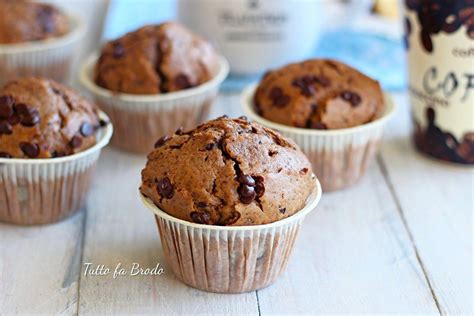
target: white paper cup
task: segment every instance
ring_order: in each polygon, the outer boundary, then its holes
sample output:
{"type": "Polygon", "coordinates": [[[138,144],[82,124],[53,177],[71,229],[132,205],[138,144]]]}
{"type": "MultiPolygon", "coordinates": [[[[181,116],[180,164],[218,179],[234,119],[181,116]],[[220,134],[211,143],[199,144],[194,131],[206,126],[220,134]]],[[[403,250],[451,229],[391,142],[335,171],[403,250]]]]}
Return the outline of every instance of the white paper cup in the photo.
{"type": "Polygon", "coordinates": [[[85,61],[80,71],[80,82],[93,96],[98,104],[110,117],[114,125],[115,131],[112,141],[113,145],[128,151],[140,153],[150,153],[157,139],[168,134],[172,134],[178,128],[190,129],[203,122],[207,117],[220,85],[226,77],[229,71],[229,65],[223,56],[212,70],[213,76],[211,80],[196,87],[175,92],[152,95],[137,95],[113,92],[97,85],[94,80],[94,72],[98,56],[94,54],[85,61]]]}
{"type": "Polygon", "coordinates": [[[75,17],[69,17],[71,28],[70,32],[60,37],[37,41],[9,44],[0,44],[0,86],[10,81],[20,77],[31,76],[40,76],[55,80],[62,83],[69,83],[72,78],[73,68],[76,63],[76,56],[85,33],[85,26],[82,21],[75,17]]]}
{"type": "Polygon", "coordinates": [[[312,163],[313,171],[321,182],[322,187],[325,192],[334,191],[351,186],[363,176],[369,163],[373,160],[381,142],[384,127],[387,122],[394,114],[395,108],[389,95],[384,93],[385,111],[380,117],[369,123],[349,128],[329,130],[306,129],[288,126],[270,121],[257,114],[254,109],[253,97],[258,84],[254,84],[242,91],[241,104],[245,113],[254,121],[266,127],[273,129],[294,140],[312,163]]]}
{"type": "MultiPolygon", "coordinates": [[[[43,159],[22,159],[0,158],[0,221],[20,225],[29,225],[46,224],[56,222],[71,215],[82,207],[89,189],[93,173],[102,148],[108,144],[113,132],[112,124],[108,123],[105,127],[98,130],[97,135],[97,142],[94,146],[76,154],[57,158],[43,159]]],[[[100,113],[100,119],[108,121],[108,117],[104,113],[100,113]]]]}
{"type": "Polygon", "coordinates": [[[252,291],[266,287],[273,283],[285,269],[301,225],[306,215],[315,209],[322,195],[322,191],[318,180],[314,175],[315,189],[307,200],[304,208],[288,218],[269,224],[249,226],[218,226],[197,224],[178,219],[161,210],[149,199],[141,195],[143,203],[155,214],[164,253],[174,273],[181,281],[190,286],[204,291],[224,293],[239,293],[252,291]]]}

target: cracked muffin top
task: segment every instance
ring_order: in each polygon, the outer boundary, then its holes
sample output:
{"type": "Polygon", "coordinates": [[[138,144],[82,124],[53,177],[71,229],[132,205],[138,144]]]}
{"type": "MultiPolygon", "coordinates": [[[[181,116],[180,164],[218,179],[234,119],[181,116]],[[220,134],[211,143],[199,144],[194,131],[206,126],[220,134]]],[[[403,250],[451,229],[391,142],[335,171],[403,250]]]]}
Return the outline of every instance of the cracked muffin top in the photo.
{"type": "Polygon", "coordinates": [[[254,106],[257,113],[261,116],[271,121],[289,126],[313,129],[336,129],[352,127],[369,122],[379,117],[384,112],[384,105],[382,93],[379,83],[356,70],[340,62],[322,59],[313,59],[302,62],[290,64],[281,68],[267,73],[261,81],[254,95],[254,106]]]}
{"type": "Polygon", "coordinates": [[[17,0],[0,0],[0,11],[2,14],[0,21],[0,44],[9,44],[42,40],[62,36],[69,32],[69,20],[65,15],[53,6],[29,1],[17,0]]]}
{"type": "Polygon", "coordinates": [[[9,83],[0,89],[0,158],[51,158],[74,154],[93,146],[96,142],[95,132],[101,125],[95,105],[79,95],[74,91],[54,81],[42,78],[26,77],[9,83]]]}
{"type": "Polygon", "coordinates": [[[217,64],[217,55],[211,45],[181,25],[171,22],[161,24],[145,26],[120,38],[106,44],[102,50],[101,55],[96,66],[96,83],[100,86],[109,90],[132,94],[156,94],[177,91],[197,86],[211,79],[213,67],[217,64]]]}
{"type": "Polygon", "coordinates": [[[184,132],[180,129],[171,137],[166,136],[158,140],[153,151],[148,157],[148,161],[142,175],[141,193],[150,199],[161,209],[174,217],[194,223],[214,225],[254,225],[271,223],[292,215],[303,208],[308,197],[315,186],[310,163],[306,157],[294,143],[275,132],[257,124],[248,122],[245,118],[235,119],[221,117],[201,125],[192,131],[184,132]]]}

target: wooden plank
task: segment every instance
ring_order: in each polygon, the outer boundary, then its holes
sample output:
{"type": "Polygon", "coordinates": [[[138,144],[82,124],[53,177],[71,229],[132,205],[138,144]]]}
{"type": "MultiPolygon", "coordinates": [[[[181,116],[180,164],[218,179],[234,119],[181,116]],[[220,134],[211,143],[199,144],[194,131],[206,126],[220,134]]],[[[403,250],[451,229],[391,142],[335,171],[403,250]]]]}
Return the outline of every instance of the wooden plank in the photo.
{"type": "Polygon", "coordinates": [[[410,123],[408,102],[405,97],[399,95],[396,99],[399,109],[399,114],[389,130],[389,136],[382,149],[381,162],[386,170],[386,175],[397,198],[404,221],[410,232],[420,260],[424,268],[433,291],[442,312],[456,314],[473,312],[473,276],[472,272],[473,258],[473,244],[472,239],[473,221],[472,214],[474,207],[474,169],[464,166],[458,166],[429,159],[417,153],[411,144],[408,133],[411,128],[410,123]]]}
{"type": "Polygon", "coordinates": [[[129,269],[133,263],[138,263],[143,267],[154,267],[159,263],[163,265],[165,273],[159,276],[133,276],[129,274],[115,279],[111,276],[85,276],[81,272],[79,310],[80,315],[97,314],[129,314],[140,313],[179,314],[188,313],[259,314],[255,292],[239,295],[222,295],[202,292],[188,287],[177,280],[164,259],[154,217],[140,202],[138,196],[138,188],[140,181],[140,172],[145,164],[145,157],[128,154],[114,149],[107,149],[99,166],[96,180],[98,189],[90,197],[90,206],[88,215],[83,262],[107,266],[113,269],[119,262],[129,269]]]}
{"type": "Polygon", "coordinates": [[[47,315],[60,314],[71,315],[77,312],[78,281],[82,241],[84,211],[66,220],[56,224],[36,227],[30,227],[24,228],[10,225],[0,224],[0,314],[5,315],[17,314],[38,313],[47,315]]]}
{"type": "Polygon", "coordinates": [[[258,292],[261,314],[270,314],[279,312],[295,314],[300,313],[407,313],[417,312],[428,313],[437,313],[437,309],[422,271],[416,259],[415,253],[379,168],[376,164],[372,164],[366,176],[354,187],[343,191],[324,194],[320,205],[316,211],[308,216],[305,222],[288,270],[282,279],[273,286],[258,292]]]}

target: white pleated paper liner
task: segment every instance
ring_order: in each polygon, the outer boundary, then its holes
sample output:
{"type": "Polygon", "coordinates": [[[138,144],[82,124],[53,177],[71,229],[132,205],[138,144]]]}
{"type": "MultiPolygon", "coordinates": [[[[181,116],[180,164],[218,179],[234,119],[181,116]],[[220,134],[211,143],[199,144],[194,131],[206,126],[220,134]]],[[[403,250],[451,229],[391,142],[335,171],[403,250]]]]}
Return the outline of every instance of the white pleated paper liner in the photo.
{"type": "Polygon", "coordinates": [[[72,78],[74,65],[76,64],[77,54],[80,48],[86,29],[84,23],[76,17],[69,17],[71,27],[71,31],[63,36],[49,39],[29,42],[9,44],[0,44],[0,86],[19,77],[32,76],[40,76],[55,80],[62,83],[69,83],[72,78]]]}
{"type": "MultiPolygon", "coordinates": [[[[81,208],[84,202],[89,189],[94,170],[102,148],[108,144],[113,132],[112,123],[108,124],[97,131],[97,144],[81,152],[68,156],[45,159],[26,159],[0,158],[0,221],[20,225],[32,225],[53,223],[69,216],[81,208]]],[[[100,118],[108,122],[108,118],[104,113],[100,113],[100,118]]]]}
{"type": "Polygon", "coordinates": [[[95,53],[85,61],[80,71],[80,82],[93,96],[98,104],[110,117],[114,125],[115,131],[112,141],[113,145],[125,150],[140,153],[149,153],[153,148],[154,143],[162,136],[172,134],[180,127],[187,129],[193,128],[204,121],[207,117],[220,86],[229,72],[229,65],[225,58],[221,56],[212,71],[214,77],[209,81],[195,87],[175,92],[152,95],[137,95],[113,92],[99,86],[94,82],[94,71],[98,57],[95,53]]]}
{"type": "Polygon", "coordinates": [[[314,176],[315,188],[307,200],[305,207],[290,217],[270,224],[249,226],[218,226],[197,224],[178,219],[161,210],[149,199],[141,195],[143,203],[155,214],[164,253],[174,273],[181,281],[190,286],[204,291],[224,293],[239,293],[252,291],[266,287],[273,283],[285,269],[301,225],[306,215],[315,209],[322,195],[322,191],[318,180],[314,176]]]}
{"type": "Polygon", "coordinates": [[[384,93],[385,110],[382,116],[371,122],[358,126],[349,128],[329,130],[306,129],[288,126],[267,120],[256,113],[253,104],[253,98],[257,85],[253,84],[242,91],[241,104],[245,113],[254,121],[268,128],[278,131],[285,136],[294,140],[306,155],[312,164],[313,171],[321,182],[322,187],[325,192],[337,190],[351,186],[363,176],[368,166],[374,159],[382,139],[383,129],[396,110],[389,95],[384,93]]]}

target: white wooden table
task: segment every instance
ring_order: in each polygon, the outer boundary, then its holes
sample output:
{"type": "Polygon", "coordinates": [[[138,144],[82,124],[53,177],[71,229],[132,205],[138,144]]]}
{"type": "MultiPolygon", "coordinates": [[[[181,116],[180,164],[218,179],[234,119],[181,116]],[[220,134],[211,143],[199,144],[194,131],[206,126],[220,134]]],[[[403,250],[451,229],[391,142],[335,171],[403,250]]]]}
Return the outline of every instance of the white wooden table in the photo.
{"type": "MultiPolygon", "coordinates": [[[[179,314],[188,313],[269,315],[275,313],[300,314],[333,313],[392,313],[465,314],[473,312],[473,189],[474,169],[435,162],[416,153],[411,145],[409,135],[409,109],[405,95],[394,95],[398,110],[395,119],[389,123],[381,153],[369,169],[367,175],[354,187],[340,192],[324,194],[318,210],[308,216],[298,240],[287,270],[275,284],[263,290],[239,295],[222,295],[203,292],[187,287],[175,278],[163,257],[154,218],[141,204],[138,198],[140,171],[145,163],[145,157],[128,154],[109,147],[103,152],[86,208],[75,216],[55,225],[26,228],[0,224],[0,315],[20,314],[37,312],[45,314],[129,314],[134,313],[179,314]],[[128,268],[135,262],[144,267],[153,267],[159,262],[166,272],[159,276],[124,276],[120,277],[84,275],[84,262],[113,269],[119,263],[128,268]]],[[[241,115],[238,95],[221,95],[212,117],[226,113],[233,117],[241,115]]]]}

